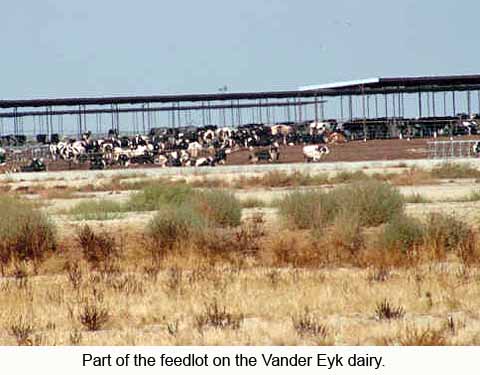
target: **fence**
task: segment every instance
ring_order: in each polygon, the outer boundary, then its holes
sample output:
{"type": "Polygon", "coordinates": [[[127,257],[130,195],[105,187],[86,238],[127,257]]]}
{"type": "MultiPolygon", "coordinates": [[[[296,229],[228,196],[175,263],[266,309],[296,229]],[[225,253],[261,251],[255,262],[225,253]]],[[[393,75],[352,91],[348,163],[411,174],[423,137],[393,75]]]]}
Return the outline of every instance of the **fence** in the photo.
{"type": "Polygon", "coordinates": [[[428,157],[432,159],[445,159],[468,158],[474,158],[479,156],[480,146],[480,140],[453,140],[449,141],[441,141],[427,142],[427,147],[428,157]]]}

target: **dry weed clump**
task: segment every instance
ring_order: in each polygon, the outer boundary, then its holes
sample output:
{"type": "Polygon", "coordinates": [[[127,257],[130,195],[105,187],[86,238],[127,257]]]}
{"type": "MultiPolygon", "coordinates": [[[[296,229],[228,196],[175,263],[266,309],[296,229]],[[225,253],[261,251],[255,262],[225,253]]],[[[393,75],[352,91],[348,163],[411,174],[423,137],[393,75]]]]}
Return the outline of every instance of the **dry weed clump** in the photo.
{"type": "Polygon", "coordinates": [[[308,233],[296,231],[284,231],[270,240],[270,242],[266,248],[266,253],[271,253],[274,266],[314,267],[325,264],[328,260],[328,253],[322,249],[317,248],[308,233]]]}
{"type": "Polygon", "coordinates": [[[480,178],[480,170],[477,169],[468,164],[450,163],[445,163],[441,165],[432,169],[431,173],[433,177],[441,179],[451,179],[474,178],[480,178]]]}
{"type": "Polygon", "coordinates": [[[403,318],[405,314],[405,309],[401,306],[395,306],[389,301],[386,299],[381,302],[377,304],[375,311],[375,315],[377,319],[382,320],[390,320],[399,319],[403,318]]]}
{"type": "Polygon", "coordinates": [[[367,279],[371,282],[384,282],[388,280],[392,277],[392,271],[388,268],[382,265],[376,267],[372,270],[369,273],[367,279]]]}
{"type": "Polygon", "coordinates": [[[80,265],[79,262],[67,262],[65,265],[64,269],[67,273],[68,279],[73,289],[78,291],[81,285],[84,278],[84,275],[80,265]]]}
{"type": "Polygon", "coordinates": [[[382,339],[381,344],[384,345],[417,346],[442,346],[449,345],[449,341],[445,327],[437,329],[431,328],[433,327],[420,328],[414,325],[407,325],[406,328],[397,335],[391,338],[382,339]]]}
{"type": "Polygon", "coordinates": [[[432,213],[426,218],[425,241],[426,245],[434,249],[437,253],[442,254],[451,251],[460,251],[465,254],[467,253],[472,254],[475,249],[474,233],[472,228],[470,225],[451,214],[432,213]]]}
{"type": "MultiPolygon", "coordinates": [[[[354,213],[352,214],[345,209],[336,216],[332,225],[328,230],[327,236],[329,245],[334,249],[341,252],[348,252],[353,255],[363,247],[365,243],[360,216],[354,213]]],[[[323,233],[325,235],[325,229],[321,230],[321,234],[316,234],[317,227],[313,231],[314,236],[320,237],[323,233]]]]}
{"type": "Polygon", "coordinates": [[[81,324],[89,331],[97,331],[101,329],[107,323],[108,323],[111,317],[108,308],[104,307],[103,305],[96,301],[88,301],[83,304],[78,315],[78,318],[81,324]]]}
{"type": "Polygon", "coordinates": [[[18,199],[9,197],[2,197],[0,200],[0,262],[4,265],[13,260],[32,261],[37,264],[42,261],[49,252],[55,251],[57,246],[56,235],[54,226],[47,216],[27,203],[18,199]]]}
{"type": "Polygon", "coordinates": [[[437,178],[433,177],[431,172],[421,169],[417,168],[413,168],[401,173],[397,174],[397,173],[387,176],[387,180],[393,185],[398,186],[407,186],[424,185],[433,184],[437,182],[437,178]]]}
{"type": "Polygon", "coordinates": [[[77,231],[77,240],[81,248],[85,260],[94,268],[98,268],[102,266],[107,266],[117,259],[120,254],[119,248],[114,236],[104,231],[97,233],[94,232],[89,225],[85,224],[77,231]]]}
{"type": "Polygon", "coordinates": [[[310,312],[308,308],[304,308],[306,309],[302,313],[292,317],[292,323],[293,327],[298,335],[304,337],[311,337],[324,342],[326,341],[329,335],[329,330],[326,324],[321,323],[319,319],[310,312]]]}
{"type": "Polygon", "coordinates": [[[257,256],[261,250],[266,232],[264,215],[261,213],[257,213],[244,220],[240,226],[236,228],[223,229],[219,228],[210,228],[203,233],[197,245],[197,249],[204,255],[208,255],[226,260],[232,260],[247,256],[257,256]]]}
{"type": "Polygon", "coordinates": [[[22,315],[19,315],[16,319],[11,321],[9,328],[9,332],[16,339],[17,345],[22,346],[30,346],[34,344],[32,337],[33,332],[34,334],[35,327],[33,322],[22,315]]]}
{"type": "Polygon", "coordinates": [[[105,279],[105,283],[106,287],[116,292],[127,296],[138,295],[144,295],[146,290],[145,282],[139,277],[134,274],[128,273],[116,274],[118,273],[109,273],[105,279]]]}
{"type": "Polygon", "coordinates": [[[227,311],[225,306],[220,306],[217,300],[212,301],[214,302],[205,305],[204,311],[196,316],[196,324],[197,328],[201,333],[206,328],[210,327],[218,329],[231,329],[235,330],[239,329],[244,318],[242,314],[236,314],[228,312],[227,311]]]}

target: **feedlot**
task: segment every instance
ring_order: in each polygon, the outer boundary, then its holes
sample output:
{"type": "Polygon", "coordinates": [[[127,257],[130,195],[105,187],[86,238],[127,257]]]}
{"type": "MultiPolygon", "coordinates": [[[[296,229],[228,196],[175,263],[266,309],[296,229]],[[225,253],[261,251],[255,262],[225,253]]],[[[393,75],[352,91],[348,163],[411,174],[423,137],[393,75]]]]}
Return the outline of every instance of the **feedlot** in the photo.
{"type": "Polygon", "coordinates": [[[198,170],[186,168],[50,172],[2,176],[0,187],[4,193],[0,206],[2,241],[0,245],[1,276],[0,281],[0,344],[9,345],[334,345],[478,345],[480,341],[480,279],[478,233],[480,198],[480,173],[475,162],[451,164],[422,160],[410,161],[230,166],[198,170]]]}

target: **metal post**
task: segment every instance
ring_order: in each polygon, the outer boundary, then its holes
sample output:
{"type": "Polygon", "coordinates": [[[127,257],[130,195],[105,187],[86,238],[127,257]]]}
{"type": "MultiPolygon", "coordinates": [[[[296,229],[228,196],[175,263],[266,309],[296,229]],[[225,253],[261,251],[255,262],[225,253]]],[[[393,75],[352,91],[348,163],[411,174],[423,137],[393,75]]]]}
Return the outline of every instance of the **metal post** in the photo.
{"type": "Polygon", "coordinates": [[[366,98],[367,102],[367,117],[370,118],[370,97],[368,94],[366,98]]]}
{"type": "Polygon", "coordinates": [[[323,122],[325,119],[325,103],[323,99],[323,96],[321,96],[321,101],[320,105],[321,111],[321,116],[323,122]]]}
{"type": "Polygon", "coordinates": [[[344,115],[343,100],[343,96],[340,96],[340,115],[342,122],[344,119],[344,115]]]}
{"type": "Polygon", "coordinates": [[[453,91],[452,94],[452,103],[453,115],[455,118],[456,114],[456,104],[455,91],[453,91]]]}
{"type": "MultiPolygon", "coordinates": [[[[181,119],[180,102],[178,102],[177,105],[177,115],[178,123],[178,127],[180,127],[182,126],[181,119]]],[[[209,108],[209,112],[208,113],[209,117],[211,117],[210,107],[210,103],[208,103],[209,108]]]]}
{"type": "Polygon", "coordinates": [[[298,98],[296,99],[298,108],[299,116],[299,122],[302,122],[303,121],[303,117],[302,108],[303,110],[300,100],[300,98],[298,98]]]}
{"type": "Polygon", "coordinates": [[[384,96],[385,106],[385,116],[388,120],[388,96],[385,92],[384,96]]]}
{"type": "Polygon", "coordinates": [[[363,126],[364,138],[365,142],[367,140],[366,121],[366,111],[365,94],[364,87],[362,84],[361,88],[362,92],[362,104],[363,122],[363,126]]]}
{"type": "Polygon", "coordinates": [[[237,98],[237,109],[238,113],[237,111],[238,117],[238,126],[240,126],[242,122],[241,110],[240,103],[240,102],[237,98]]]}
{"type": "Polygon", "coordinates": [[[349,104],[348,102],[349,110],[349,116],[351,122],[353,119],[353,108],[352,97],[350,94],[349,99],[349,104]]]}
{"type": "Polygon", "coordinates": [[[420,92],[418,92],[418,114],[419,118],[422,118],[422,93],[420,92]]]}
{"type": "Polygon", "coordinates": [[[437,116],[436,115],[435,99],[435,92],[432,92],[432,109],[433,117],[437,116]]]}
{"type": "MultiPolygon", "coordinates": [[[[288,122],[291,122],[291,117],[290,102],[288,98],[287,101],[287,118],[288,122]]],[[[479,98],[479,102],[480,104],[480,100],[479,98]]],[[[480,113],[480,108],[479,111],[480,113]]]]}
{"type": "Polygon", "coordinates": [[[467,110],[469,117],[472,113],[471,112],[471,94],[469,90],[467,92],[467,110]]]}
{"type": "MultiPolygon", "coordinates": [[[[443,92],[443,101],[444,117],[448,116],[447,115],[447,98],[446,100],[447,93],[445,92],[443,92]]],[[[480,100],[479,102],[479,108],[480,106],[480,100]]],[[[479,97],[480,99],[480,96],[479,97]]]]}

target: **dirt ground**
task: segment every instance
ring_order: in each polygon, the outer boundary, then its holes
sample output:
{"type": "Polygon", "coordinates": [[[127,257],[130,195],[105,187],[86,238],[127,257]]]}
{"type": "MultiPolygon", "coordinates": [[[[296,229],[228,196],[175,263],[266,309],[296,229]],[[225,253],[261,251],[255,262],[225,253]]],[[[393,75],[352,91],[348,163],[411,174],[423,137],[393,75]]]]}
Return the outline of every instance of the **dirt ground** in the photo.
{"type": "MultiPolygon", "coordinates": [[[[330,145],[330,154],[323,159],[324,162],[335,162],[339,161],[343,162],[381,160],[394,160],[423,159],[427,158],[427,139],[415,139],[410,141],[404,140],[373,140],[366,142],[358,141],[341,144],[330,145]]],[[[298,145],[294,146],[281,146],[280,153],[279,163],[298,163],[304,161],[302,151],[303,146],[298,145]]],[[[240,151],[229,154],[228,165],[239,165],[248,164],[249,151],[240,151]]]]}

